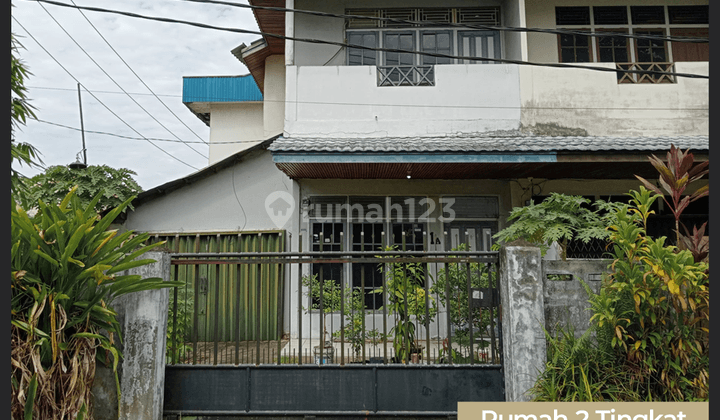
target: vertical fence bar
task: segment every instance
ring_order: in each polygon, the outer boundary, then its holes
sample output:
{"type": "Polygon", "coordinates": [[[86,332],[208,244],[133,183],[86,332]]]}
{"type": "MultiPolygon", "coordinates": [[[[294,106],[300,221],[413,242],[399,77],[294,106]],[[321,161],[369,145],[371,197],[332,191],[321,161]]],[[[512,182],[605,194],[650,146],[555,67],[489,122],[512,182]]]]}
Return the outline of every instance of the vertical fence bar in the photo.
{"type": "MultiPolygon", "coordinates": [[[[176,364],[178,356],[176,353],[177,343],[177,322],[178,300],[178,288],[177,286],[173,288],[173,333],[172,337],[171,360],[171,364],[176,364]]],[[[179,280],[179,266],[175,265],[174,276],[174,280],[177,281],[179,280]]]]}
{"type": "Polygon", "coordinates": [[[471,270],[470,263],[466,262],[467,291],[468,299],[468,319],[469,327],[470,349],[470,365],[474,364],[475,357],[474,348],[473,321],[473,311],[472,298],[471,275],[471,270]]]}
{"type": "MultiPolygon", "coordinates": [[[[472,304],[471,265],[469,261],[466,261],[466,283],[468,300],[467,304],[468,308],[469,338],[470,338],[470,364],[473,365],[475,359],[474,348],[473,325],[473,306],[472,304]]],[[[465,231],[465,237],[468,251],[472,250],[469,231],[465,231]]]]}
{"type": "Polygon", "coordinates": [[[199,294],[200,272],[200,265],[196,263],[194,273],[195,271],[194,284],[194,295],[193,318],[193,365],[197,364],[197,354],[199,326],[198,321],[199,294]]]}
{"type": "MultiPolygon", "coordinates": [[[[340,273],[340,341],[341,344],[340,349],[340,365],[343,366],[345,361],[345,328],[344,324],[345,312],[345,296],[344,273],[344,267],[342,267],[340,273]]],[[[340,232],[340,251],[344,251],[344,239],[343,232],[340,232]]]]}
{"type": "MultiPolygon", "coordinates": [[[[303,321],[302,312],[302,263],[299,263],[298,266],[298,365],[302,364],[302,322],[303,321]]],[[[301,233],[298,237],[298,252],[302,253],[303,243],[303,237],[301,233]]]]}
{"type": "Polygon", "coordinates": [[[220,282],[220,264],[216,264],[215,269],[215,303],[214,318],[214,333],[213,364],[217,366],[217,362],[219,339],[219,296],[220,282]]]}
{"type": "MultiPolygon", "coordinates": [[[[281,362],[282,336],[283,338],[282,323],[284,294],[280,292],[280,286],[284,281],[284,277],[286,264],[278,264],[277,267],[278,290],[277,319],[277,328],[276,333],[278,342],[277,343],[277,364],[280,366],[281,362]]],[[[287,246],[291,239],[289,236],[288,241],[282,242],[280,247],[287,253],[287,246]]],[[[283,239],[282,232],[279,235],[279,241],[283,239]]],[[[288,279],[290,272],[288,269],[288,279]]]]}
{"type": "MultiPolygon", "coordinates": [[[[446,277],[446,310],[447,332],[447,358],[450,364],[453,364],[452,349],[452,342],[451,319],[451,315],[450,313],[451,309],[450,300],[451,302],[450,289],[450,279],[451,263],[447,262],[445,263],[446,277]]],[[[448,242],[449,237],[446,231],[444,231],[445,242],[448,249],[451,247],[449,240],[448,242]]]]}
{"type": "MultiPolygon", "coordinates": [[[[387,287],[386,282],[387,272],[389,267],[388,263],[384,265],[384,269],[385,268],[381,276],[382,280],[382,286],[383,294],[382,292],[383,306],[382,304],[383,312],[383,364],[387,364],[387,304],[389,301],[387,294],[387,287]]],[[[386,244],[386,239],[385,232],[384,229],[381,233],[381,240],[384,247],[386,244]]]]}
{"type": "Polygon", "coordinates": [[[495,334],[495,286],[493,285],[492,272],[490,268],[492,264],[488,263],[485,266],[487,270],[488,276],[488,286],[490,290],[490,341],[492,344],[490,347],[490,357],[494,365],[495,363],[495,350],[496,352],[495,334]]]}
{"type": "MultiPolygon", "coordinates": [[[[425,298],[425,322],[426,348],[426,364],[430,364],[430,328],[429,324],[430,322],[430,302],[429,279],[429,263],[425,263],[423,266],[424,276],[425,298]]],[[[429,245],[427,239],[427,232],[423,230],[423,249],[427,252],[429,252],[429,245]]]]}
{"type": "MultiPolygon", "coordinates": [[[[361,308],[358,309],[362,311],[361,322],[361,336],[362,344],[361,350],[362,364],[365,365],[366,363],[366,351],[365,336],[366,338],[365,329],[365,267],[361,263],[360,267],[361,279],[361,291],[362,303],[361,308]]],[[[360,233],[361,251],[365,252],[364,245],[364,224],[360,233]]],[[[353,321],[353,328],[355,328],[354,319],[353,321]]],[[[351,297],[353,296],[351,292],[351,297]]]]}
{"type": "MultiPolygon", "coordinates": [[[[403,278],[403,289],[404,309],[404,313],[401,320],[404,324],[404,345],[401,349],[402,349],[403,354],[400,358],[403,363],[404,364],[409,362],[410,354],[412,345],[409,341],[409,334],[408,323],[410,323],[410,319],[408,309],[408,299],[407,294],[408,282],[406,268],[407,270],[407,265],[403,264],[402,268],[403,278]],[[408,345],[408,349],[403,347],[408,345]]],[[[401,234],[402,242],[402,251],[406,251],[406,234],[404,229],[401,234]]]]}
{"type": "MultiPolygon", "coordinates": [[[[502,320],[502,301],[499,300],[499,304],[496,309],[498,313],[498,331],[499,341],[498,358],[501,364],[503,361],[503,341],[502,320]]],[[[498,296],[501,296],[501,280],[500,282],[501,273],[499,270],[499,261],[496,260],[495,265],[495,273],[497,289],[498,296]]]]}
{"type": "MultiPolygon", "coordinates": [[[[239,364],[239,357],[240,335],[240,312],[241,290],[241,277],[242,265],[237,263],[236,270],[236,307],[235,338],[235,353],[234,364],[237,365],[239,364]]],[[[240,243],[240,238],[238,233],[238,246],[240,243]]]]}
{"type": "MultiPolygon", "coordinates": [[[[255,290],[256,303],[255,307],[256,311],[256,329],[255,333],[256,347],[256,353],[255,357],[256,361],[255,365],[259,365],[261,360],[260,341],[260,336],[261,312],[260,308],[261,304],[261,272],[262,264],[258,263],[256,266],[256,292],[255,290]]],[[[261,252],[263,252],[262,239],[262,233],[258,233],[258,244],[261,252]]]]}
{"type": "MultiPolygon", "coordinates": [[[[319,345],[320,343],[319,352],[319,364],[323,364],[324,360],[325,332],[324,301],[323,303],[324,291],[324,269],[323,264],[320,264],[319,275],[320,276],[319,283],[320,287],[319,300],[319,315],[320,328],[319,330],[320,338],[319,345]]],[[[320,240],[319,247],[321,254],[323,250],[324,238],[324,233],[325,232],[321,231],[319,236],[320,240]]]]}

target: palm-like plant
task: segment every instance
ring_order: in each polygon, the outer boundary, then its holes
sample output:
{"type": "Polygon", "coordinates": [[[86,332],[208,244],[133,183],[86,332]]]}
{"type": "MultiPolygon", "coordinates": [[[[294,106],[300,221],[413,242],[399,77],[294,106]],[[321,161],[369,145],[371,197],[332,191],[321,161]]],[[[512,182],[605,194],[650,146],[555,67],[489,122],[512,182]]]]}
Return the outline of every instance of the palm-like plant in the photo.
{"type": "MultiPolygon", "coordinates": [[[[677,244],[682,243],[680,228],[680,217],[685,208],[692,202],[709,195],[709,184],[701,187],[691,194],[683,195],[690,184],[709,173],[709,160],[694,165],[694,155],[687,150],[683,152],[671,144],[671,149],[667,153],[666,157],[668,164],[653,155],[647,158],[659,173],[658,182],[659,187],[636,175],[646,188],[660,195],[671,210],[675,219],[675,228],[677,244]]],[[[704,232],[705,223],[701,228],[704,232]]]]}
{"type": "Polygon", "coordinates": [[[114,298],[131,292],[177,286],[177,282],[165,282],[160,278],[142,278],[138,275],[124,275],[122,271],[154,262],[150,259],[138,259],[141,255],[163,243],[144,245],[148,234],[136,235],[131,231],[121,233],[107,228],[134,197],[129,199],[101,219],[95,209],[100,194],[87,206],[81,206],[73,188],[59,205],[47,205],[39,200],[37,214],[32,217],[12,199],[11,211],[11,411],[13,418],[50,418],[57,419],[90,417],[90,389],[94,376],[96,356],[112,364],[115,373],[120,356],[113,337],[120,339],[120,326],[111,305],[114,298]]]}

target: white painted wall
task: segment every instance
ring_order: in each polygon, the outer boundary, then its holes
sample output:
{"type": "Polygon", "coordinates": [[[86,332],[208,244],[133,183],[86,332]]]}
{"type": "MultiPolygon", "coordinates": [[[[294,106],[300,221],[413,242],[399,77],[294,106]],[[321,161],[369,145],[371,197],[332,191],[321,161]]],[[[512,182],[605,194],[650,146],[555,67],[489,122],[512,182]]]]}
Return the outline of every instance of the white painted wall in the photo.
{"type": "Polygon", "coordinates": [[[266,139],[263,127],[263,103],[259,102],[246,103],[210,103],[210,136],[209,159],[208,164],[211,165],[233,154],[251,147],[266,139]]]}
{"type": "Polygon", "coordinates": [[[285,61],[283,55],[273,55],[266,58],[263,101],[263,126],[265,139],[275,136],[282,133],[283,129],[285,105],[285,61]]]}
{"type": "MultiPolygon", "coordinates": [[[[222,170],[213,175],[148,202],[128,212],[125,227],[134,231],[156,233],[209,232],[233,232],[278,229],[266,211],[265,206],[265,198],[273,191],[286,191],[293,194],[294,182],[275,167],[269,151],[254,151],[233,167],[222,170]]],[[[295,228],[295,219],[291,219],[284,228],[291,233],[295,228]]]]}
{"type": "Polygon", "coordinates": [[[435,86],[378,87],[375,66],[287,66],[287,102],[285,112],[285,134],[290,137],[397,137],[434,136],[518,129],[520,120],[519,70],[513,65],[436,65],[435,86]]]}
{"type": "MultiPolygon", "coordinates": [[[[679,77],[676,84],[618,84],[615,73],[578,69],[566,69],[529,66],[520,66],[520,88],[523,111],[521,124],[528,126],[544,123],[554,123],[564,127],[585,129],[591,136],[688,136],[709,134],[709,80],[679,77]]],[[[709,75],[709,62],[680,62],[675,64],[677,73],[709,75]]],[[[588,63],[587,65],[614,68],[614,63],[588,63]]]]}

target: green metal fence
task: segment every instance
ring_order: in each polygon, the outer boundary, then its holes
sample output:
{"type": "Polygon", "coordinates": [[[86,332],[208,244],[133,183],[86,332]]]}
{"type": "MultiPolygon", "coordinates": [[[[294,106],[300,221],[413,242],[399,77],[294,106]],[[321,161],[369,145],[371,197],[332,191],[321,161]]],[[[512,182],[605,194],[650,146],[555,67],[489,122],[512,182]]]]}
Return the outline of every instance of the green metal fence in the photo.
{"type": "MultiPolygon", "coordinates": [[[[230,342],[252,340],[278,340],[282,332],[283,269],[282,264],[244,265],[232,264],[214,265],[199,264],[195,265],[172,265],[172,279],[182,281],[186,286],[177,289],[170,295],[170,308],[177,307],[176,326],[178,335],[184,336],[186,342],[230,342]],[[256,275],[260,266],[260,276],[256,275]]],[[[150,242],[167,241],[166,247],[173,252],[281,252],[285,250],[285,231],[264,231],[257,232],[202,234],[175,234],[155,235],[150,242]]]]}

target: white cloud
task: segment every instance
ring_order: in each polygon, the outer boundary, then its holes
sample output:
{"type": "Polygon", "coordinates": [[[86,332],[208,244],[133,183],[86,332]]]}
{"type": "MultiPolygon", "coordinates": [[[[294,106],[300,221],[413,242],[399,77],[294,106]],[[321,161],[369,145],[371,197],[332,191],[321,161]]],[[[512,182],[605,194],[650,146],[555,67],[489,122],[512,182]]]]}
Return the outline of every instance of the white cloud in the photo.
{"type": "MultiPolygon", "coordinates": [[[[172,112],[156,99],[103,40],[78,10],[45,4],[45,8],[97,63],[127,92],[147,94],[132,96],[148,113],[123,94],[116,84],[95,65],[37,2],[17,2],[10,12],[37,42],[12,20],[12,32],[19,36],[25,48],[19,54],[32,73],[27,82],[30,98],[39,119],[80,129],[77,83],[59,64],[95,95],[82,91],[82,111],[85,130],[107,132],[125,136],[172,139],[199,141],[194,132],[207,141],[210,130],[182,104],[182,76],[202,76],[247,74],[247,69],[229,52],[241,43],[250,44],[256,36],[139,19],[113,14],[83,11],[85,15],[132,69],[163,101],[172,112]],[[42,47],[48,50],[60,64],[50,57],[42,47]],[[154,121],[153,117],[162,123],[170,132],[154,121]]],[[[128,168],[138,173],[137,180],[143,188],[148,189],[189,174],[196,170],[162,152],[146,141],[125,139],[85,132],[88,164],[103,164],[118,168],[128,168]]],[[[215,26],[259,30],[250,9],[176,1],[120,1],[84,0],[77,5],[119,10],[144,15],[203,23],[215,26]]],[[[45,165],[65,165],[75,161],[76,155],[82,148],[81,132],[30,120],[17,134],[18,141],[31,143],[40,150],[45,165]]],[[[182,143],[154,142],[160,147],[182,161],[197,168],[207,167],[207,160],[182,143]]],[[[208,148],[206,144],[191,145],[207,157],[208,148]]],[[[21,166],[20,171],[28,176],[39,172],[21,166]]]]}

